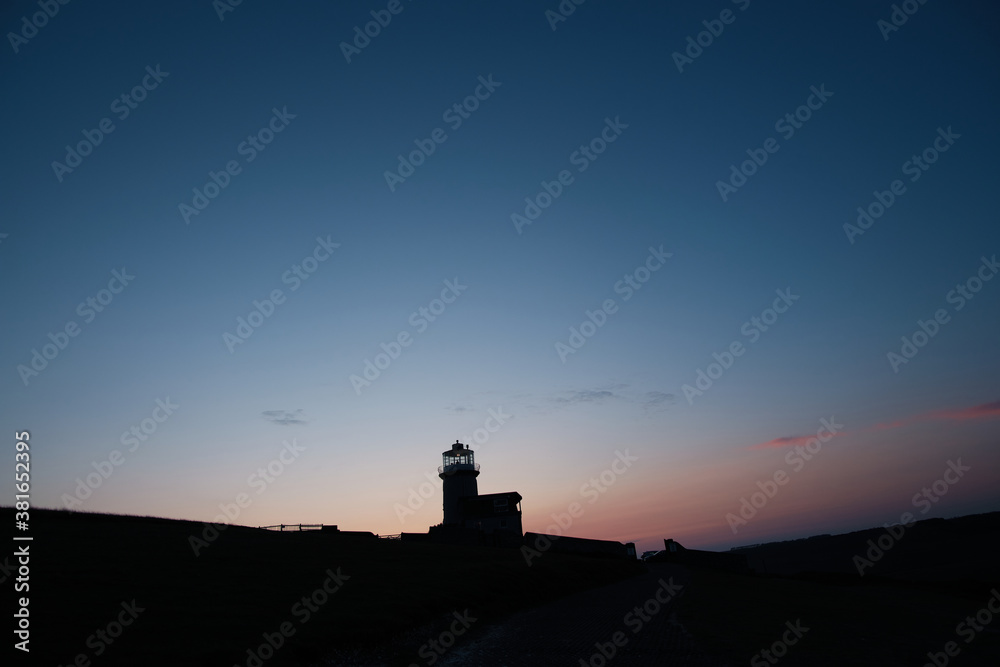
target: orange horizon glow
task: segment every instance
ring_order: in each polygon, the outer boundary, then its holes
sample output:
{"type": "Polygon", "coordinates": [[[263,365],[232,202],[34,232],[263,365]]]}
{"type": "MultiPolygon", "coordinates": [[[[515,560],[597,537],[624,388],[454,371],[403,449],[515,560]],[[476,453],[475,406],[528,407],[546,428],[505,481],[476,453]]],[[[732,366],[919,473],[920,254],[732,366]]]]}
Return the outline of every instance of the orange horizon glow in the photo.
{"type": "MultiPolygon", "coordinates": [[[[632,542],[640,549],[655,548],[669,537],[691,548],[717,548],[864,529],[898,520],[901,513],[913,509],[911,497],[940,477],[949,457],[961,458],[974,469],[932,512],[917,519],[993,510],[1000,473],[988,464],[993,429],[974,426],[1000,415],[1000,401],[966,407],[932,410],[892,422],[837,431],[835,447],[821,447],[808,459],[797,459],[797,449],[817,436],[784,436],[749,446],[727,445],[679,455],[656,440],[635,444],[633,453],[643,458],[590,503],[579,493],[580,485],[613,461],[610,452],[568,469],[564,458],[547,467],[523,469],[513,452],[505,452],[506,443],[485,446],[487,470],[480,482],[481,493],[515,490],[523,494],[523,531],[632,542]],[[736,533],[725,518],[740,511],[742,501],[769,484],[783,470],[789,481],[736,533]],[[564,530],[551,528],[574,501],[585,510],[564,530]],[[898,430],[920,424],[905,435],[898,430]],[[969,434],[957,433],[956,422],[969,434]]],[[[431,477],[432,465],[415,456],[405,468],[394,468],[384,487],[370,487],[360,494],[346,488],[328,486],[328,472],[319,467],[289,467],[291,477],[280,479],[228,524],[250,526],[320,523],[381,534],[420,533],[441,522],[441,497],[439,488],[405,521],[397,518],[392,506],[407,500],[407,487],[424,484],[427,478],[411,466],[417,460],[431,477]]],[[[179,501],[174,484],[165,479],[138,501],[133,480],[116,477],[82,509],[86,511],[121,513],[122,502],[129,502],[126,514],[202,522],[216,521],[221,504],[231,505],[236,494],[246,489],[242,475],[232,475],[226,485],[215,487],[210,494],[179,501]]],[[[379,461],[368,460],[353,475],[386,475],[379,461]]]]}

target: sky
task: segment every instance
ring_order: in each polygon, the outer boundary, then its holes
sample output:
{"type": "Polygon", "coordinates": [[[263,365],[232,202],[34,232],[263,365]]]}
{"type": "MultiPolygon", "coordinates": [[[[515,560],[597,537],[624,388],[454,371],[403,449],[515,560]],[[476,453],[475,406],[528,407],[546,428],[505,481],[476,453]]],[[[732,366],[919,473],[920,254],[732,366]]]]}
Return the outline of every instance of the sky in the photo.
{"type": "MultiPolygon", "coordinates": [[[[634,542],[640,550],[662,548],[663,538],[712,549],[861,529],[916,518],[949,517],[1000,509],[999,231],[996,198],[999,9],[986,3],[773,2],[619,3],[241,2],[64,4],[12,1],[1,9],[4,149],[0,169],[0,302],[5,315],[0,353],[0,413],[13,469],[13,433],[30,432],[31,505],[257,525],[321,523],[382,534],[423,531],[441,521],[440,454],[457,439],[475,449],[480,493],[519,491],[525,530],[634,542]]],[[[14,481],[5,475],[3,503],[13,503],[14,481]]]]}

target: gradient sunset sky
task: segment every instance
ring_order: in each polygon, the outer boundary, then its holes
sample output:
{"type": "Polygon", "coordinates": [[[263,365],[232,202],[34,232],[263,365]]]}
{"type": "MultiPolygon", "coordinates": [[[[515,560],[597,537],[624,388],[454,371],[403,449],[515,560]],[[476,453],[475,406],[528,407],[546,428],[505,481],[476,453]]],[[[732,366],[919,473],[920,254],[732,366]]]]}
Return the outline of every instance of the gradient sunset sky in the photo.
{"type": "MultiPolygon", "coordinates": [[[[33,505],[113,512],[209,521],[243,492],[253,499],[234,524],[323,523],[384,534],[424,531],[441,520],[441,490],[424,486],[452,441],[470,443],[481,466],[480,492],[521,492],[524,530],[543,532],[575,501],[585,509],[565,532],[657,548],[669,536],[692,548],[716,548],[859,529],[897,521],[903,513],[947,517],[1000,509],[1000,296],[997,191],[1000,9],[985,2],[926,3],[893,30],[891,2],[586,2],[560,17],[557,3],[243,2],[228,12],[205,2],[65,4],[33,30],[37,2],[8,2],[2,10],[5,149],[0,174],[0,274],[4,320],[0,417],[10,443],[14,431],[31,431],[33,505]],[[787,480],[743,526],[726,519],[780,470],[787,480]],[[959,460],[968,470],[923,514],[913,499],[959,460]],[[76,490],[118,450],[118,465],[81,501],[76,490]],[[837,432],[807,461],[795,450],[831,422],[837,432]],[[282,293],[256,328],[237,330],[276,289],[282,293]],[[254,476],[284,451],[286,463],[270,483],[254,476]]],[[[14,500],[12,478],[5,475],[3,503],[14,500]]]]}

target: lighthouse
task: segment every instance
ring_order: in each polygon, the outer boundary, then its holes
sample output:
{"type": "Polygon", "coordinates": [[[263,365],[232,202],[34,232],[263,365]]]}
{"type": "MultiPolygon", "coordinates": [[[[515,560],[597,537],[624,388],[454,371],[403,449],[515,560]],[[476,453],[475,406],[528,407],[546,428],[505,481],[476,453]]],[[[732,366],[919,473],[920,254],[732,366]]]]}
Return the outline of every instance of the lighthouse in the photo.
{"type": "Polygon", "coordinates": [[[477,478],[479,474],[479,465],[474,462],[474,451],[456,440],[449,450],[442,453],[443,463],[438,469],[439,476],[443,481],[443,524],[461,524],[463,519],[460,507],[462,498],[478,496],[478,489],[477,478]]]}
{"type": "Polygon", "coordinates": [[[517,491],[479,495],[477,479],[480,469],[469,446],[456,441],[449,450],[442,453],[442,465],[437,469],[443,482],[443,523],[429,530],[431,535],[446,536],[452,540],[459,538],[487,544],[516,546],[520,544],[522,536],[521,510],[520,503],[522,498],[517,491]]]}

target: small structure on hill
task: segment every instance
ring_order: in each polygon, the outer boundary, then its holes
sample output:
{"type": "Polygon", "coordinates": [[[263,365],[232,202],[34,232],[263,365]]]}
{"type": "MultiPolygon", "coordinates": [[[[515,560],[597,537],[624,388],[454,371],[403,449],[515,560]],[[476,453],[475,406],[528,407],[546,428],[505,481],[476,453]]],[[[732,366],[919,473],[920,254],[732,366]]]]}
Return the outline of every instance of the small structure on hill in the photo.
{"type": "Polygon", "coordinates": [[[702,550],[687,549],[678,542],[667,537],[664,541],[664,551],[647,559],[648,562],[670,562],[713,569],[742,573],[750,573],[750,569],[745,555],[739,553],[706,551],[702,550]]]}

